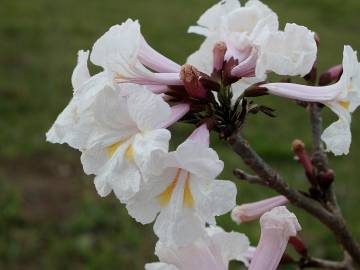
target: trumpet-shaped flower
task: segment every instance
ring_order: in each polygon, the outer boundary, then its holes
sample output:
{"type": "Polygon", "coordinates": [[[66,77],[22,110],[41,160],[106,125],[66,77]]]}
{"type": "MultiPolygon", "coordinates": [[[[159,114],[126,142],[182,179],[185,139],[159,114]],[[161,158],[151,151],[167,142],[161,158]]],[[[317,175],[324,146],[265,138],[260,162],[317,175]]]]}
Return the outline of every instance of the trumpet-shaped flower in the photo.
{"type": "Polygon", "coordinates": [[[261,235],[260,240],[251,262],[249,270],[276,270],[285,251],[290,237],[296,236],[301,227],[295,215],[287,210],[285,206],[279,206],[264,214],[260,219],[261,229],[261,235]]]}
{"type": "Polygon", "coordinates": [[[212,57],[212,52],[214,45],[220,41],[225,43],[227,48],[225,59],[227,62],[230,58],[234,58],[238,63],[232,70],[231,74],[236,77],[256,77],[260,80],[264,80],[268,71],[272,71],[281,75],[306,75],[311,69],[316,59],[317,48],[313,33],[306,28],[295,24],[287,24],[284,31],[278,31],[279,26],[277,15],[267,6],[257,0],[249,0],[242,8],[237,0],[224,0],[212,7],[201,16],[197,23],[200,26],[193,26],[189,28],[189,32],[203,35],[207,38],[203,43],[198,51],[191,55],[188,59],[188,63],[192,64],[203,72],[211,73],[214,65],[212,57]]]}
{"type": "Polygon", "coordinates": [[[322,139],[325,143],[327,147],[327,150],[333,152],[335,155],[348,154],[351,142],[351,133],[350,129],[351,121],[351,115],[360,104],[360,65],[358,61],[357,54],[350,46],[345,46],[343,56],[343,74],[338,82],[329,86],[317,87],[296,84],[284,83],[273,83],[261,85],[268,89],[270,94],[276,95],[293,99],[312,102],[319,102],[329,107],[332,111],[338,115],[339,119],[325,130],[322,135],[322,139]]]}
{"type": "Polygon", "coordinates": [[[127,82],[148,85],[181,85],[182,83],[179,78],[180,66],[162,55],[149,46],[140,32],[140,26],[138,22],[130,19],[120,25],[113,26],[101,37],[95,43],[90,58],[92,62],[96,65],[103,67],[108,76],[117,83],[127,82]],[[160,73],[151,72],[149,68],[160,73]]]}
{"type": "Polygon", "coordinates": [[[227,270],[229,262],[233,260],[241,261],[247,263],[246,255],[249,248],[249,241],[245,235],[234,232],[227,233],[218,227],[208,227],[205,236],[189,246],[183,247],[170,247],[160,241],[157,243],[155,253],[158,257],[160,261],[159,263],[152,263],[145,266],[145,270],[227,270]]]}
{"type": "Polygon", "coordinates": [[[143,224],[152,223],[155,219],[154,230],[160,241],[168,245],[184,246],[192,243],[204,233],[205,224],[216,224],[215,216],[225,214],[235,206],[236,188],[231,181],[213,180],[223,170],[223,162],[219,160],[218,155],[208,146],[209,138],[209,132],[204,124],[199,128],[182,144],[174,152],[166,153],[159,151],[154,151],[151,157],[151,162],[148,166],[148,177],[145,187],[127,203],[127,208],[130,215],[143,224]]]}
{"type": "Polygon", "coordinates": [[[170,135],[169,131],[158,126],[167,120],[171,115],[171,110],[167,103],[159,96],[152,93],[141,86],[136,86],[141,89],[132,92],[124,97],[121,92],[109,88],[102,91],[97,98],[93,106],[94,120],[93,130],[87,149],[83,151],[81,158],[84,170],[88,174],[95,174],[95,185],[100,196],[106,196],[113,190],[116,195],[122,202],[126,201],[139,191],[142,181],[142,169],[149,158],[152,151],[157,150],[161,152],[167,152],[170,135]]]}

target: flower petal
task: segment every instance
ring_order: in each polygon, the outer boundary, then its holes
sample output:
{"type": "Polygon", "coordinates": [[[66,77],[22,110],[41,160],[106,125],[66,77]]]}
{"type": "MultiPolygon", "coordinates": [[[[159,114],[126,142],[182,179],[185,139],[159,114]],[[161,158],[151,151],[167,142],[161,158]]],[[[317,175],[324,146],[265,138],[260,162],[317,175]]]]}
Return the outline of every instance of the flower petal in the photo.
{"type": "Polygon", "coordinates": [[[152,93],[144,88],[142,91],[137,91],[130,94],[127,102],[129,110],[129,114],[132,119],[137,125],[138,128],[142,131],[150,130],[158,127],[162,123],[169,118],[171,114],[171,110],[169,105],[163,100],[161,96],[152,93]]]}
{"type": "MultiPolygon", "coordinates": [[[[222,17],[231,12],[231,11],[240,7],[240,4],[238,0],[223,0],[216,4],[210,8],[198,19],[197,24],[212,31],[219,27],[222,17]]],[[[205,34],[198,28],[200,27],[190,27],[188,31],[188,32],[192,33],[205,34]]]]}
{"type": "Polygon", "coordinates": [[[116,25],[111,27],[106,33],[95,42],[90,58],[92,62],[96,65],[101,66],[105,68],[114,71],[118,71],[123,69],[121,65],[123,61],[127,61],[136,62],[138,54],[141,44],[141,39],[140,26],[138,22],[130,19],[120,25],[116,25]]]}
{"type": "Polygon", "coordinates": [[[294,24],[287,24],[284,31],[271,32],[261,45],[260,56],[257,66],[256,75],[260,76],[267,71],[272,71],[280,75],[288,75],[292,76],[299,75],[304,76],[309,73],[316,59],[317,53],[317,47],[314,36],[314,33],[309,30],[305,27],[294,24]]]}
{"type": "Polygon", "coordinates": [[[340,119],[332,124],[327,128],[324,131],[321,137],[321,139],[325,142],[326,146],[326,150],[332,152],[336,155],[347,155],[349,152],[350,147],[351,143],[351,137],[352,137],[349,123],[344,120],[340,118],[340,119]]]}
{"type": "Polygon", "coordinates": [[[224,164],[219,158],[217,154],[213,149],[206,146],[202,144],[197,143],[190,140],[187,140],[178,147],[175,153],[176,158],[181,165],[181,167],[193,173],[206,179],[213,179],[220,174],[223,169],[224,164]]]}
{"type": "Polygon", "coordinates": [[[227,233],[221,229],[214,229],[214,227],[209,227],[207,230],[211,238],[212,246],[216,249],[220,251],[221,258],[223,262],[227,265],[229,261],[234,260],[241,261],[247,264],[246,254],[249,248],[250,244],[249,239],[243,234],[235,232],[231,232],[227,233]]]}
{"type": "Polygon", "coordinates": [[[85,51],[81,50],[78,53],[78,61],[76,66],[73,71],[71,81],[72,81],[72,85],[74,89],[75,90],[81,87],[86,81],[90,79],[90,75],[87,64],[88,59],[89,55],[89,51],[85,51]]]}
{"type": "Polygon", "coordinates": [[[146,264],[145,266],[145,270],[180,270],[180,269],[173,265],[172,265],[165,263],[149,263],[151,264],[146,264]]]}
{"type": "Polygon", "coordinates": [[[165,153],[168,152],[169,142],[171,135],[169,131],[165,129],[158,129],[154,130],[141,133],[138,133],[135,137],[132,145],[134,153],[134,157],[135,161],[139,168],[146,170],[147,166],[146,163],[148,163],[150,158],[151,153],[156,150],[161,151],[165,153]]]}
{"type": "Polygon", "coordinates": [[[195,198],[195,204],[196,210],[199,214],[205,220],[209,223],[215,225],[214,217],[222,215],[230,211],[235,207],[236,203],[236,198],[237,190],[235,185],[232,181],[217,180],[210,182],[205,181],[201,181],[201,179],[196,179],[193,181],[191,181],[191,189],[193,193],[193,197],[195,198]]]}

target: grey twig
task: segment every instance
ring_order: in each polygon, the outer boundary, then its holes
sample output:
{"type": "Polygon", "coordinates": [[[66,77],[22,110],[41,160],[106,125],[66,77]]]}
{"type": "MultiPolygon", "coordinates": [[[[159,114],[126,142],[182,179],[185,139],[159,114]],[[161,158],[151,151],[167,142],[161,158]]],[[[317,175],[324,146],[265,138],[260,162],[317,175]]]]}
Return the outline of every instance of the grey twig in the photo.
{"type": "Polygon", "coordinates": [[[241,180],[248,182],[252,184],[256,184],[263,185],[267,186],[267,184],[259,177],[255,175],[251,175],[245,172],[240,169],[235,169],[233,172],[236,177],[241,180]]]}
{"type": "Polygon", "coordinates": [[[332,270],[349,270],[353,269],[351,265],[351,260],[348,259],[350,258],[345,258],[344,260],[339,262],[316,258],[310,257],[303,261],[299,262],[300,267],[301,269],[310,268],[316,268],[332,270]]]}

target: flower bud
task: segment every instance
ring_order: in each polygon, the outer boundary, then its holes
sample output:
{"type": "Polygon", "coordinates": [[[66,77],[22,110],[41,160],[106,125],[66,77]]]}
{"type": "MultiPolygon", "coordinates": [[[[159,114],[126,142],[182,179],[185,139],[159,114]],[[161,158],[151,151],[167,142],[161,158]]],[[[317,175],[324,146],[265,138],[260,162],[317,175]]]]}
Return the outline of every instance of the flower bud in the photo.
{"type": "Polygon", "coordinates": [[[252,203],[244,204],[237,206],[233,209],[231,214],[232,220],[238,224],[255,220],[262,216],[265,213],[276,207],[284,205],[288,203],[289,202],[287,198],[283,196],[277,196],[271,198],[252,203]]]}
{"type": "Polygon", "coordinates": [[[220,41],[221,42],[217,42],[214,46],[213,52],[214,66],[213,65],[214,71],[220,71],[223,67],[225,54],[227,50],[226,44],[225,43],[220,41]]]}
{"type": "Polygon", "coordinates": [[[207,91],[200,81],[200,73],[194,66],[187,64],[186,64],[182,66],[180,74],[180,78],[183,83],[186,90],[189,95],[190,96],[194,98],[205,99],[207,96],[207,91]]]}

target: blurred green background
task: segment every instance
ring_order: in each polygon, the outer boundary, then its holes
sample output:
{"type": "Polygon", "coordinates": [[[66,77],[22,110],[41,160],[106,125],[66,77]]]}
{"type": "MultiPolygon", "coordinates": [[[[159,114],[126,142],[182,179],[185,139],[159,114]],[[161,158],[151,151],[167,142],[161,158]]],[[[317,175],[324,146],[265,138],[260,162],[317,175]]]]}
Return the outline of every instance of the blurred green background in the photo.
{"type": "MultiPolygon", "coordinates": [[[[91,48],[93,42],[112,25],[120,23],[129,17],[141,20],[143,34],[152,46],[179,63],[184,63],[186,57],[200,45],[202,39],[198,36],[186,34],[187,26],[195,23],[200,14],[217,1],[213,0],[136,0],[132,1],[116,0],[93,1],[87,0],[63,0],[59,1],[39,0],[2,0],[0,6],[0,269],[143,269],[144,263],[157,260],[153,254],[155,238],[152,232],[152,225],[144,226],[138,224],[128,216],[125,209],[112,195],[104,199],[96,195],[91,177],[86,177],[82,171],[78,153],[66,146],[45,143],[45,133],[70,99],[72,93],[70,78],[76,59],[77,50],[91,48]]],[[[282,25],[287,21],[305,25],[320,35],[319,65],[322,69],[341,62],[343,44],[350,44],[355,49],[360,49],[360,0],[335,1],[331,0],[263,0],[279,14],[282,25]]],[[[294,160],[290,148],[293,138],[301,138],[310,145],[309,120],[304,109],[279,98],[265,97],[260,102],[276,109],[278,116],[275,120],[260,115],[251,117],[245,130],[246,136],[257,150],[295,186],[302,188],[306,187],[302,169],[294,160]]],[[[360,113],[355,113],[353,124],[353,141],[350,156],[337,158],[331,157],[331,165],[337,172],[336,191],[348,222],[356,237],[360,240],[360,211],[356,210],[360,194],[359,172],[358,163],[360,159],[360,113]]],[[[340,258],[341,253],[331,234],[316,221],[295,208],[303,228],[301,236],[309,245],[311,254],[332,259],[340,258]]],[[[236,181],[231,172],[235,167],[244,167],[240,159],[234,155],[224,142],[218,142],[215,137],[215,146],[226,165],[222,178],[236,181]]],[[[238,203],[253,201],[275,194],[265,189],[239,182],[238,203]]],[[[227,215],[218,220],[228,230],[239,230],[248,234],[253,244],[258,241],[259,225],[255,222],[235,227],[227,215]]],[[[174,131],[173,145],[179,143],[190,131],[184,126],[177,126],[174,131]]],[[[327,111],[324,115],[328,125],[335,117],[327,111]]]]}

